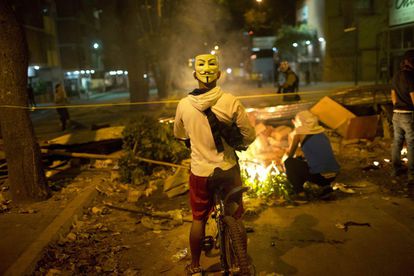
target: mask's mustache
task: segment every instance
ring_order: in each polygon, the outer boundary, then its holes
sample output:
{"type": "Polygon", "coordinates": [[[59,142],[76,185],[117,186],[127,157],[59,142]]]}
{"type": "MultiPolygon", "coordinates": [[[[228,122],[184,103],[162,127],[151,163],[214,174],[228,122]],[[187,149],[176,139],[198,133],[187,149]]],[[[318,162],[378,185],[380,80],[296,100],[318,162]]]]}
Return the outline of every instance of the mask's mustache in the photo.
{"type": "Polygon", "coordinates": [[[212,75],[216,72],[210,71],[202,71],[201,70],[200,75],[212,75]]]}

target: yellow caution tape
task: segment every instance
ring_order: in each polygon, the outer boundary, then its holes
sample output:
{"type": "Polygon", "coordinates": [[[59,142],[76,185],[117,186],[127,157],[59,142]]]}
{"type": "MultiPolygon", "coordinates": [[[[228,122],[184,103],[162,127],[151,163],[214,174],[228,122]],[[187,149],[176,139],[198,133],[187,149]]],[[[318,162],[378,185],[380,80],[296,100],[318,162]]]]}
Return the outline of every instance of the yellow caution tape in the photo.
{"type": "MultiPolygon", "coordinates": [[[[96,108],[103,107],[126,106],[143,105],[166,104],[176,104],[181,100],[171,100],[149,101],[134,102],[122,103],[113,103],[91,104],[65,105],[36,107],[23,106],[9,105],[0,105],[0,108],[6,108],[25,109],[31,111],[40,110],[44,110],[62,108],[68,108],[72,109],[77,108],[96,108]]],[[[325,93],[328,94],[333,93],[329,91],[323,90],[321,91],[309,91],[293,93],[275,93],[255,95],[236,96],[237,99],[249,99],[271,97],[282,97],[287,95],[287,94],[308,95],[325,93]]]]}

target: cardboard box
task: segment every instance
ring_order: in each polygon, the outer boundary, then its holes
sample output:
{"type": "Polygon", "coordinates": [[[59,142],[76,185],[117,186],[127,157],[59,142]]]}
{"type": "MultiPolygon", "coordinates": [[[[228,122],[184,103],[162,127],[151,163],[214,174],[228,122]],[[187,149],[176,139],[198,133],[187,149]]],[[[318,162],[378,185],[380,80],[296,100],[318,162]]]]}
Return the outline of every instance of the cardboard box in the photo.
{"type": "Polygon", "coordinates": [[[341,136],[345,136],[347,129],[348,124],[348,120],[357,116],[351,112],[337,102],[326,96],[325,96],[309,110],[314,114],[317,115],[320,121],[327,126],[337,131],[341,136]]]}
{"type": "Polygon", "coordinates": [[[372,139],[376,136],[378,124],[380,117],[379,115],[361,116],[357,116],[338,103],[326,96],[313,106],[310,110],[313,114],[317,115],[320,121],[329,127],[333,129],[346,140],[351,139],[372,139]]]}
{"type": "Polygon", "coordinates": [[[371,115],[369,116],[360,116],[353,118],[349,119],[344,126],[345,134],[343,137],[345,140],[356,139],[371,139],[375,138],[380,117],[380,115],[371,115]]]}

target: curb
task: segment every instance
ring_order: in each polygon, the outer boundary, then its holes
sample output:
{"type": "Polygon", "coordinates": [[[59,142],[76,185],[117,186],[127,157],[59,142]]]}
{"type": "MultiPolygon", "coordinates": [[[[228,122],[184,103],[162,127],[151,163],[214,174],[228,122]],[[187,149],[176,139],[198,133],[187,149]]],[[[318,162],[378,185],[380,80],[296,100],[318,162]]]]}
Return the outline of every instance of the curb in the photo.
{"type": "Polygon", "coordinates": [[[79,196],[72,200],[68,205],[37,238],[33,243],[29,245],[19,257],[5,272],[4,276],[12,276],[31,275],[37,263],[42,256],[43,250],[49,243],[59,238],[59,235],[68,231],[72,224],[73,217],[82,213],[84,206],[90,202],[95,197],[97,193],[95,186],[92,181],[92,184],[80,191],[79,196]]]}

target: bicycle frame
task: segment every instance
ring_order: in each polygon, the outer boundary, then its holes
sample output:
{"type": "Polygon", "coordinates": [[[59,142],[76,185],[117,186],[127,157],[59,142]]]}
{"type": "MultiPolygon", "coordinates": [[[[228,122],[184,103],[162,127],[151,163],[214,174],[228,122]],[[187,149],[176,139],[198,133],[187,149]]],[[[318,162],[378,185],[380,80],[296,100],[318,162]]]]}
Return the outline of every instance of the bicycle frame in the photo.
{"type": "Polygon", "coordinates": [[[214,197],[215,203],[214,212],[212,216],[215,219],[218,233],[217,234],[217,238],[219,242],[220,255],[220,259],[221,267],[223,268],[225,276],[226,274],[227,276],[229,272],[229,268],[226,261],[226,254],[224,248],[225,248],[224,229],[224,225],[223,221],[224,215],[224,201],[221,196],[221,188],[220,190],[216,191],[214,197]]]}

